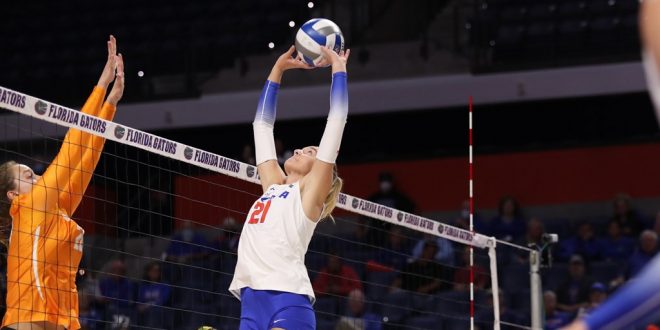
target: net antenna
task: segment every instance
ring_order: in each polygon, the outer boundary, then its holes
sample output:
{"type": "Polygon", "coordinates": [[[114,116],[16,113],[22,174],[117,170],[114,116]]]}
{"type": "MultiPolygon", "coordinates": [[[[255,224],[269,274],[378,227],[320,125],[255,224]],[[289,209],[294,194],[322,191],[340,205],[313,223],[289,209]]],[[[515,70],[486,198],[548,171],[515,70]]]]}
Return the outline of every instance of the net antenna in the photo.
{"type": "MultiPolygon", "coordinates": [[[[473,222],[474,218],[474,180],[473,131],[473,99],[470,95],[469,100],[468,136],[469,138],[468,152],[469,156],[468,164],[469,206],[469,231],[474,234],[474,226],[473,222]]],[[[489,248],[492,288],[493,310],[494,317],[493,322],[493,330],[500,330],[499,309],[499,289],[495,247],[493,243],[489,248]]],[[[475,310],[475,306],[474,299],[475,295],[474,288],[474,246],[470,245],[469,248],[470,288],[470,329],[474,330],[475,310]]]]}

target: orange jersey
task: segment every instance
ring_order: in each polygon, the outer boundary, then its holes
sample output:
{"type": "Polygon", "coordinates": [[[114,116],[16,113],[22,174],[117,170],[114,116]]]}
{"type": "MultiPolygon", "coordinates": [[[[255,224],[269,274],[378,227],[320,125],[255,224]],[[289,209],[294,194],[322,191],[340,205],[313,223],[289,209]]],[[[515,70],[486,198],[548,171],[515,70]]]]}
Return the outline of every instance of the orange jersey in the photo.
{"type": "MultiPolygon", "coordinates": [[[[17,323],[38,322],[44,321],[73,330],[81,328],[78,318],[78,295],[75,283],[76,275],[82,255],[84,230],[69,217],[78,206],[91,179],[103,147],[105,139],[74,129],[70,129],[57,156],[29,194],[20,195],[12,201],[10,212],[12,219],[12,228],[9,242],[7,262],[7,295],[6,302],[7,310],[1,326],[9,326],[17,323]]],[[[101,109],[101,104],[105,95],[105,89],[96,87],[83,107],[82,112],[106,119],[114,117],[115,107],[106,103],[101,109]]]]}

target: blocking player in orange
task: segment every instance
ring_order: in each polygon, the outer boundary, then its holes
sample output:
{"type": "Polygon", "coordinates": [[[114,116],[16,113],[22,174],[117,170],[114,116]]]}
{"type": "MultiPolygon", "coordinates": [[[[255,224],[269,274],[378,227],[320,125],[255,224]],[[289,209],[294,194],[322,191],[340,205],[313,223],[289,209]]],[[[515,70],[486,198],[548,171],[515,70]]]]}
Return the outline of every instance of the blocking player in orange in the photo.
{"type": "MultiPolygon", "coordinates": [[[[78,310],[78,295],[75,283],[76,274],[82,256],[84,230],[70,218],[80,203],[98,162],[106,139],[75,129],[69,129],[58,154],[42,176],[36,175],[32,169],[25,165],[10,161],[0,165],[0,215],[5,224],[11,223],[11,232],[8,244],[6,313],[2,323],[2,329],[49,329],[79,329],[78,310]]],[[[121,54],[117,55],[115,38],[111,35],[107,43],[108,59],[100,78],[81,111],[86,114],[109,120],[113,119],[118,101],[122,98],[124,86],[123,60],[121,54]],[[107,88],[114,81],[113,87],[103,104],[107,88]]]]}

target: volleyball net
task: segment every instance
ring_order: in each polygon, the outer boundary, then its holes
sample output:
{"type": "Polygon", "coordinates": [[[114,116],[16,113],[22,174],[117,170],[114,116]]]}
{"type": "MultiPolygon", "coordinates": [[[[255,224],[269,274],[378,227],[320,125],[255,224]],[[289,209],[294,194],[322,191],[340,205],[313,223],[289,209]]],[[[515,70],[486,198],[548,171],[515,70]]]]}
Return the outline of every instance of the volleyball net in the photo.
{"type": "MultiPolygon", "coordinates": [[[[0,86],[0,108],[8,110],[0,113],[0,163],[11,160],[30,166],[41,175],[57,152],[68,129],[73,128],[107,139],[101,158],[81,204],[72,217],[85,230],[84,251],[77,282],[80,305],[80,320],[84,329],[196,329],[205,325],[220,329],[237,329],[240,319],[240,302],[228,292],[237,258],[238,241],[246,213],[261,191],[255,166],[126,126],[87,115],[75,110],[5,88],[0,86]]],[[[501,247],[494,238],[343,193],[338,198],[334,222],[326,220],[319,224],[305,260],[317,299],[315,306],[318,329],[468,329],[472,327],[482,329],[506,327],[530,328],[530,308],[529,249],[512,246],[501,247]],[[514,275],[498,277],[497,267],[504,263],[515,269],[514,275]],[[470,261],[469,247],[474,249],[473,268],[470,261]]],[[[2,271],[3,293],[6,289],[6,271],[2,271]]]]}

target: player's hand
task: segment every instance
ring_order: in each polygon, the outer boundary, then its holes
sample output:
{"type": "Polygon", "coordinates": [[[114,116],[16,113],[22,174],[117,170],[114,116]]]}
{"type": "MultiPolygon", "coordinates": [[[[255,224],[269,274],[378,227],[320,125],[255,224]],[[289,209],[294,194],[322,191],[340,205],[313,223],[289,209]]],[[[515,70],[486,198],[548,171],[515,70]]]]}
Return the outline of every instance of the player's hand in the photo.
{"type": "Polygon", "coordinates": [[[287,51],[279,57],[275,64],[276,68],[283,72],[290,69],[312,69],[316,67],[311,66],[299,58],[293,57],[293,54],[295,50],[295,46],[291,46],[287,51]]]}
{"type": "Polygon", "coordinates": [[[350,49],[337,53],[327,47],[321,47],[321,51],[324,58],[318,66],[326,66],[331,65],[333,73],[338,72],[346,72],[346,67],[348,59],[350,55],[350,49]]]}
{"type": "Polygon", "coordinates": [[[109,85],[115,78],[115,71],[117,64],[117,51],[116,40],[114,36],[110,35],[107,44],[108,58],[100,78],[97,85],[102,88],[107,89],[109,85]]]}
{"type": "Polygon", "coordinates": [[[119,102],[123,95],[125,78],[123,57],[121,53],[117,57],[116,64],[117,62],[116,75],[115,73],[116,78],[111,91],[110,92],[106,101],[112,105],[117,106],[118,102],[119,102]]]}

